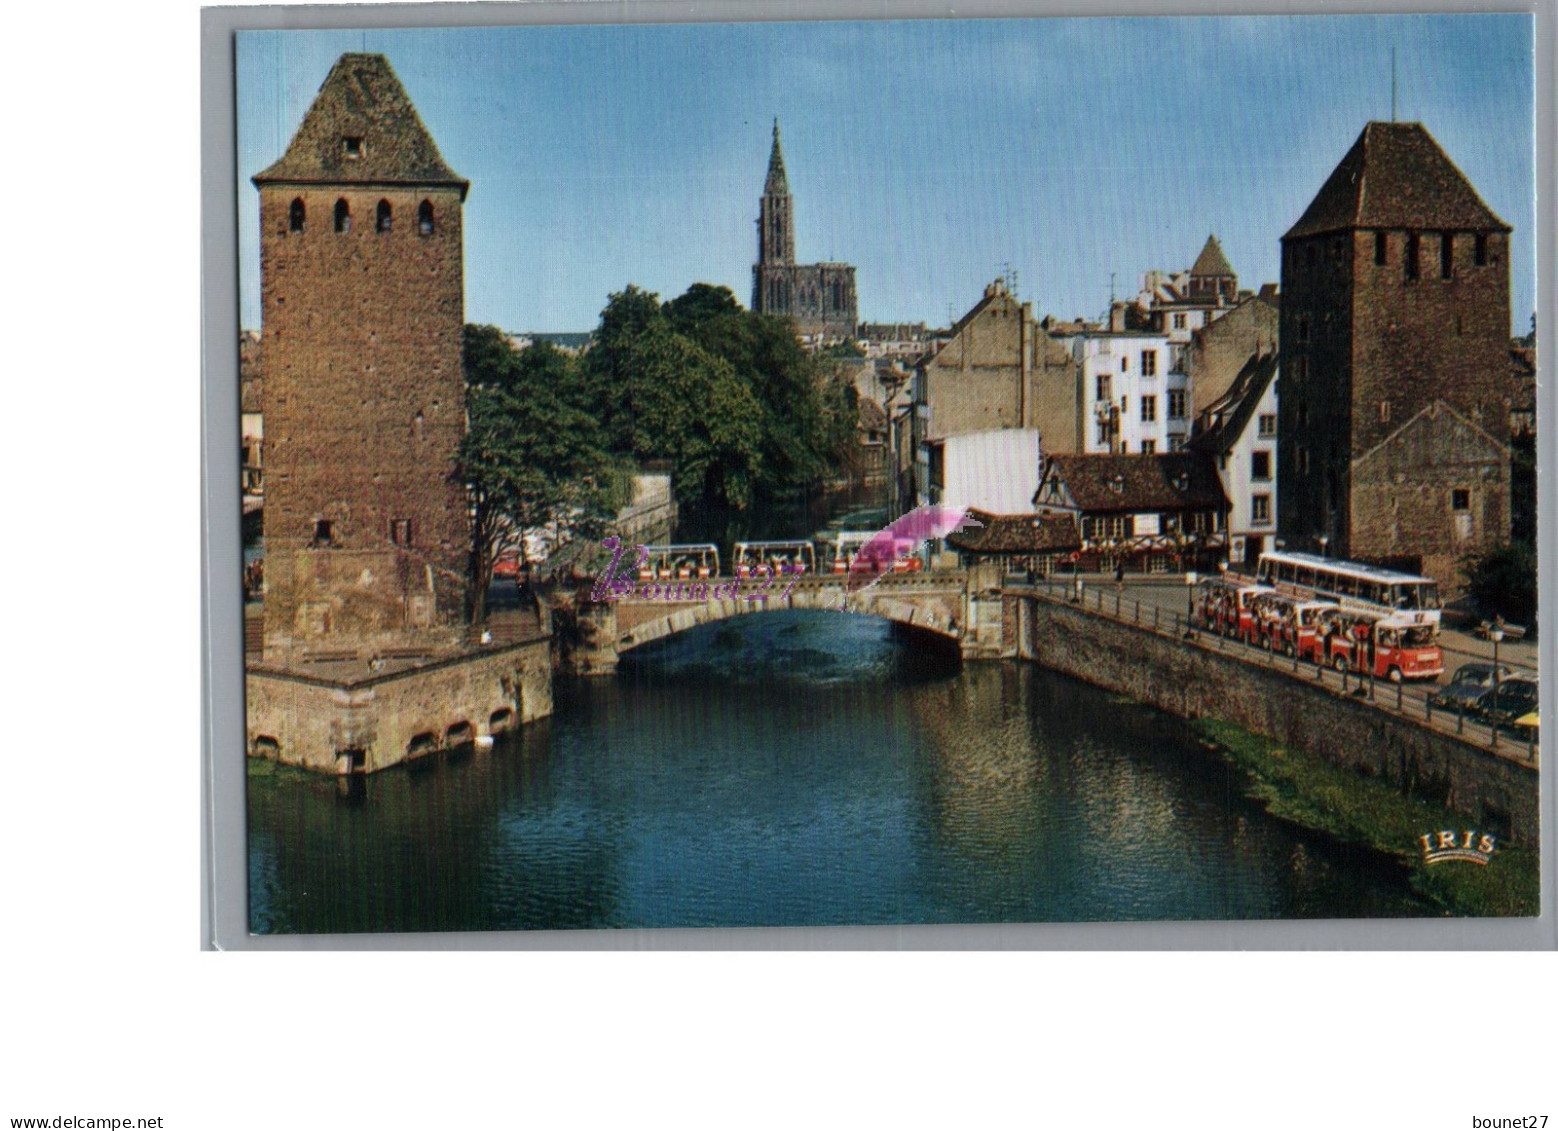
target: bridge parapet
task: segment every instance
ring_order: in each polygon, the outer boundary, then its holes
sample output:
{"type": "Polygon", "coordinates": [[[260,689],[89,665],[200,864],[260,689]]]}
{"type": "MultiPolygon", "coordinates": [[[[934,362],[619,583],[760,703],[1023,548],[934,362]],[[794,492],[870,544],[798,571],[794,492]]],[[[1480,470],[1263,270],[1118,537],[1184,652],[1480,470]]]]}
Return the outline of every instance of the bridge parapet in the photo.
{"type": "Polygon", "coordinates": [[[772,594],[760,594],[748,587],[759,584],[745,578],[733,589],[731,578],[663,583],[673,595],[696,585],[701,592],[722,594],[701,599],[664,599],[635,592],[612,602],[589,600],[588,589],[579,594],[580,644],[572,658],[575,669],[583,673],[607,673],[615,669],[617,658],[623,653],[662,637],[733,617],[787,609],[830,610],[876,616],[955,642],[966,658],[1016,655],[1016,634],[1007,632],[1000,591],[972,593],[969,573],[961,570],[883,576],[867,587],[848,591],[843,576],[819,575],[775,582],[772,594]]]}

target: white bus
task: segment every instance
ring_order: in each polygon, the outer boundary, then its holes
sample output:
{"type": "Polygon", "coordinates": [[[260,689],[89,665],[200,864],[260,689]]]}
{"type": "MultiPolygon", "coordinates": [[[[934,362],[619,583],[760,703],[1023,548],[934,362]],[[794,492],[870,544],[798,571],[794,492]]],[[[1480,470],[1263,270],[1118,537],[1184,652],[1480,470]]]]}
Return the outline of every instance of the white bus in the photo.
{"type": "Polygon", "coordinates": [[[733,552],[735,569],[737,577],[747,577],[755,570],[759,575],[794,574],[809,574],[815,572],[815,551],[809,541],[745,541],[735,543],[733,552]]]}
{"type": "Polygon", "coordinates": [[[718,577],[720,569],[719,549],[712,544],[647,545],[648,559],[639,572],[639,581],[718,577]]]}
{"type": "Polygon", "coordinates": [[[1390,616],[1395,623],[1439,626],[1442,608],[1437,581],[1431,578],[1392,571],[1364,564],[1327,558],[1307,553],[1267,552],[1260,556],[1257,572],[1259,581],[1283,594],[1306,600],[1317,598],[1333,600],[1343,607],[1390,616]]]}

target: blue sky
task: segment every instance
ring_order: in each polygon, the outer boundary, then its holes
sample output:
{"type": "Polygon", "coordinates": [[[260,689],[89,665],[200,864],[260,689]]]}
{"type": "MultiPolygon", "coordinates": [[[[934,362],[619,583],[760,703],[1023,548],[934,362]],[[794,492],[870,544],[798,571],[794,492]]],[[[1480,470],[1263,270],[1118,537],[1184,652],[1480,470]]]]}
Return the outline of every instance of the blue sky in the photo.
{"type": "Polygon", "coordinates": [[[892,21],[239,33],[238,132],[242,325],[259,327],[257,194],[247,179],[282,153],[337,55],[362,49],[387,54],[450,165],[473,183],[466,209],[466,319],[516,330],[591,330],[609,293],[632,283],[672,298],[697,281],[728,286],[749,301],[757,215],[774,117],[780,118],[800,259],[855,263],[861,318],[942,323],[966,310],[1008,265],[1039,313],[1095,315],[1106,307],[1112,271],[1119,295],[1133,293],[1145,269],[1183,270],[1214,231],[1245,287],[1278,280],[1279,241],[1369,120],[1390,118],[1390,50],[1397,50],[1397,118],[1423,122],[1497,213],[1513,226],[1512,329],[1524,333],[1534,306],[1532,22],[1527,14],[892,21]]]}

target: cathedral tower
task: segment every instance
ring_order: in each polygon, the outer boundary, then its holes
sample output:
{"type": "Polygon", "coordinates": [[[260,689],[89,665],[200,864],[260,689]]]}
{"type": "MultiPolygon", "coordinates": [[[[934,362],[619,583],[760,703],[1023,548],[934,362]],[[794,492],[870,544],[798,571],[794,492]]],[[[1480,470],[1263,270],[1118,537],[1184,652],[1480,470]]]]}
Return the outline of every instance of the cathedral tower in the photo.
{"type": "Polygon", "coordinates": [[[754,267],[752,310],[762,313],[793,318],[797,331],[817,344],[855,337],[858,321],[854,266],[842,263],[796,264],[793,204],[783,159],[777,118],[774,123],[772,146],[758,217],[758,260],[754,267]]]}
{"type": "Polygon", "coordinates": [[[464,430],[462,208],[469,184],[447,166],[388,62],[378,54],[345,54],[335,63],[282,158],[253,178],[260,194],[263,345],[267,368],[265,418],[267,473],[263,528],[266,542],[265,649],[267,660],[300,660],[319,653],[368,654],[408,646],[436,651],[459,643],[465,610],[469,533],[465,491],[454,470],[464,430]]]}

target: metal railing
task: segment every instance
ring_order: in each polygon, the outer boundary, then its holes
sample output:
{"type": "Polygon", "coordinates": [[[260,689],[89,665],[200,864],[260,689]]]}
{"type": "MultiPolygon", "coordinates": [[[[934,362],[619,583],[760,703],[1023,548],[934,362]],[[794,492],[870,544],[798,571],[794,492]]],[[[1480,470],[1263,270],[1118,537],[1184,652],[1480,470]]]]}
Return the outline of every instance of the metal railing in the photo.
{"type": "Polygon", "coordinates": [[[1018,591],[1028,589],[1052,601],[1079,608],[1088,613],[1208,651],[1214,651],[1323,687],[1334,687],[1337,694],[1364,702],[1381,710],[1417,720],[1431,728],[1508,758],[1538,766],[1539,746],[1535,732],[1518,733],[1467,715],[1463,709],[1436,708],[1429,699],[1437,685],[1375,680],[1374,675],[1333,668],[1279,652],[1209,628],[1192,613],[1164,610],[1160,604],[1125,597],[1121,587],[1107,583],[1078,586],[1072,577],[1050,576],[1008,586],[1018,591]]]}

